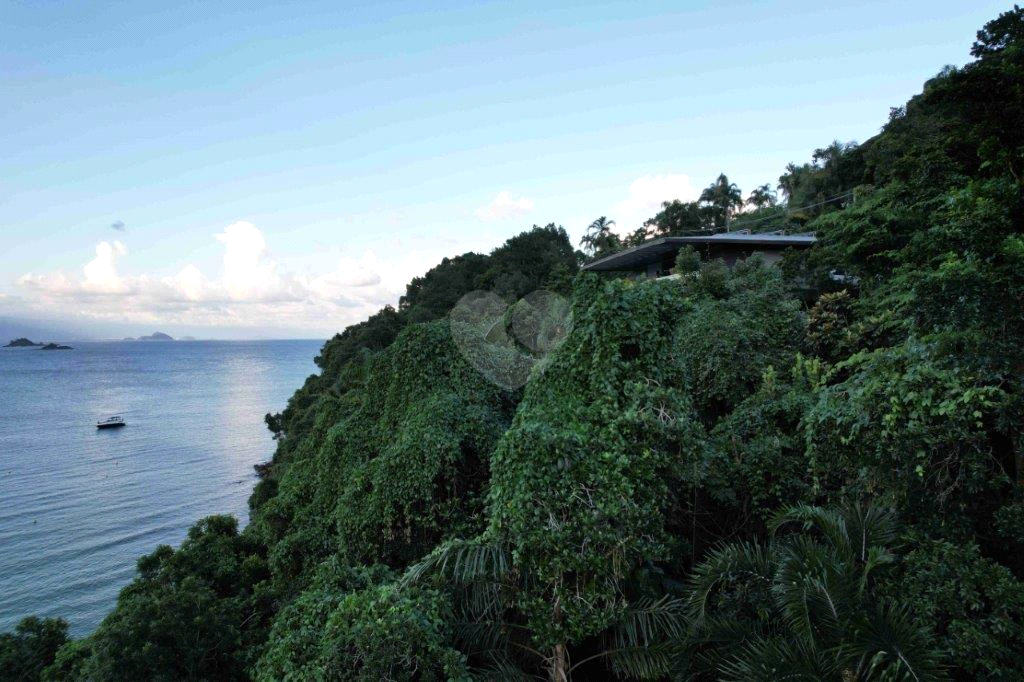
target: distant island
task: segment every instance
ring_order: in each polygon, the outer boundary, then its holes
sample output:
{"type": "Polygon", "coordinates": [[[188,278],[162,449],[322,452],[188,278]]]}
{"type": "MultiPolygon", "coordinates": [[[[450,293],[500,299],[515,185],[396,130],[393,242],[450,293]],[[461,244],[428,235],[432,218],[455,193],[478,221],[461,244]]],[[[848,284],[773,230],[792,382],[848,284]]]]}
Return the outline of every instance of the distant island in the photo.
{"type": "Polygon", "coordinates": [[[141,336],[137,338],[126,337],[123,341],[174,341],[174,338],[162,332],[154,332],[153,334],[146,336],[141,336]]]}
{"type": "Polygon", "coordinates": [[[46,344],[39,342],[34,342],[27,338],[23,337],[12,340],[3,347],[7,348],[37,347],[40,350],[69,350],[74,349],[70,346],[50,342],[46,344]]]}
{"type": "Polygon", "coordinates": [[[22,347],[28,347],[43,346],[43,344],[41,343],[34,342],[29,339],[24,337],[21,337],[16,339],[12,340],[7,344],[3,347],[11,348],[22,347]]]}

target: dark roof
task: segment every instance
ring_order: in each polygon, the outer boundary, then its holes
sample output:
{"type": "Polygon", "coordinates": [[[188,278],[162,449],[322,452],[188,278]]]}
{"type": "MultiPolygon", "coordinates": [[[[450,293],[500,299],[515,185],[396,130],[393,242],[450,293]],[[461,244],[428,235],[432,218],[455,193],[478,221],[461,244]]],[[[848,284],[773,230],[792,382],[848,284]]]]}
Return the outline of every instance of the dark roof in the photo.
{"type": "Polygon", "coordinates": [[[646,242],[638,246],[623,250],[584,265],[582,269],[601,271],[632,270],[640,269],[650,263],[658,261],[666,254],[677,251],[684,245],[735,245],[755,250],[764,249],[806,248],[816,243],[816,237],[810,234],[792,235],[735,233],[726,233],[708,235],[665,237],[646,242]]]}

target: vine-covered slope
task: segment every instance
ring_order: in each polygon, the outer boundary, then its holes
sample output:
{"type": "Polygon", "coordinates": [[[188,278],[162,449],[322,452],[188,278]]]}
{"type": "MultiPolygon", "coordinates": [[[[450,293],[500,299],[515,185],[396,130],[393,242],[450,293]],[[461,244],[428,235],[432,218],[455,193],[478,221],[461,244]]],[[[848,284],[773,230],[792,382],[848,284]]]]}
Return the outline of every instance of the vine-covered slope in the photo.
{"type": "MultiPolygon", "coordinates": [[[[398,309],[388,309],[328,341],[317,361],[321,368],[268,423],[280,441],[251,498],[252,522],[241,532],[232,518],[214,517],[200,522],[178,550],[163,547],[139,561],[139,575],[95,634],[65,644],[59,623],[29,619],[0,642],[2,673],[20,679],[439,680],[443,679],[868,680],[1007,680],[1024,678],[1024,405],[1024,11],[1013,8],[980,31],[970,64],[940,72],[868,142],[828,146],[808,164],[788,167],[780,182],[795,211],[772,207],[774,224],[818,233],[819,245],[770,269],[753,258],[735,267],[680,261],[680,277],[649,282],[576,275],[576,258],[564,232],[550,226],[522,234],[488,256],[469,254],[446,261],[410,286],[398,309]],[[475,288],[493,291],[510,304],[540,288],[571,298],[571,320],[544,319],[536,328],[567,334],[547,356],[527,339],[500,346],[535,365],[525,388],[503,388],[484,378],[445,316],[475,288]]],[[[494,318],[484,340],[513,338],[515,312],[494,318]]]]}

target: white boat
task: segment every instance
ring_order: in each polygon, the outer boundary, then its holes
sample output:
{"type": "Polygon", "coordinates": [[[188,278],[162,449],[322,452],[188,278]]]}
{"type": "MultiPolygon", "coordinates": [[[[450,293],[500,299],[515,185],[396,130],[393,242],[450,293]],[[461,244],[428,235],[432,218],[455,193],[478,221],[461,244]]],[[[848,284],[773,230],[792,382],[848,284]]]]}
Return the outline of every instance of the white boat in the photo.
{"type": "Polygon", "coordinates": [[[97,428],[101,429],[122,427],[126,425],[126,424],[122,416],[112,416],[97,422],[97,428]]]}

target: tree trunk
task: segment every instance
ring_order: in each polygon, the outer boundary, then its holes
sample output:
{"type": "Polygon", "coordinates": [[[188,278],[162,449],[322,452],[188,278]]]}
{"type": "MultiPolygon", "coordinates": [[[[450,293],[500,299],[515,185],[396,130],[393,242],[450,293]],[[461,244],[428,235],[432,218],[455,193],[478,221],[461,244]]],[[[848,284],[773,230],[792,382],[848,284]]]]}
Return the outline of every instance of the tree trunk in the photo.
{"type": "MultiPolygon", "coordinates": [[[[568,682],[570,673],[569,666],[568,652],[564,642],[555,645],[552,652],[549,669],[550,673],[550,682],[568,682]]],[[[554,599],[553,612],[553,622],[560,625],[562,621],[562,612],[559,598],[556,590],[554,599]]]]}
{"type": "MultiPolygon", "coordinates": [[[[1020,433],[1014,433],[1012,431],[1009,435],[1009,446],[1012,451],[1012,455],[1014,470],[1012,477],[1020,487],[1024,487],[1024,430],[1020,433]]],[[[1024,374],[1024,363],[1018,363],[1013,369],[1019,374],[1024,374]]]]}
{"type": "Polygon", "coordinates": [[[567,650],[564,644],[559,644],[554,647],[552,655],[550,669],[550,678],[551,682],[568,682],[569,676],[569,664],[567,650]]]}

